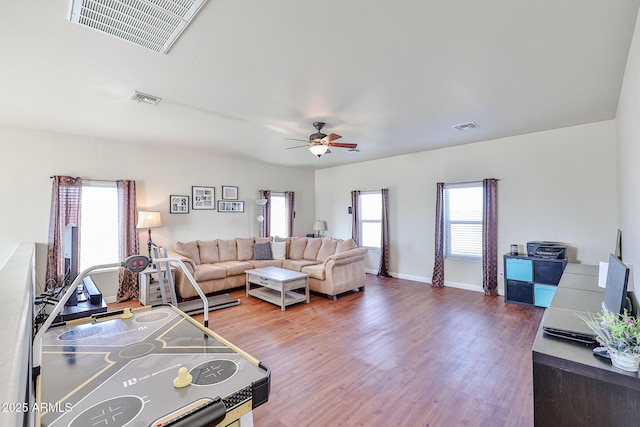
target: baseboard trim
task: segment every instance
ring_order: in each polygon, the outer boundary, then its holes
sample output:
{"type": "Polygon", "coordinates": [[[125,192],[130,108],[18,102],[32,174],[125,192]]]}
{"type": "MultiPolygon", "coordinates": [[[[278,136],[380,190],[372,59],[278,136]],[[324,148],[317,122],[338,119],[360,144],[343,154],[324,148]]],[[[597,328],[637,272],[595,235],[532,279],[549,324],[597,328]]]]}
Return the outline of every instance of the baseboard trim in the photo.
{"type": "Polygon", "coordinates": [[[445,287],[449,287],[480,292],[484,293],[484,290],[481,285],[475,285],[471,284],[463,283],[448,281],[445,280],[445,287]]]}
{"type": "MultiPolygon", "coordinates": [[[[464,283],[449,281],[445,280],[444,287],[449,287],[467,290],[484,293],[483,286],[479,285],[464,283]]],[[[411,275],[395,273],[390,273],[391,277],[430,284],[432,283],[432,278],[428,277],[411,275]]],[[[377,274],[377,270],[365,269],[365,273],[377,274]]],[[[503,289],[498,288],[499,295],[504,295],[503,289]]]]}

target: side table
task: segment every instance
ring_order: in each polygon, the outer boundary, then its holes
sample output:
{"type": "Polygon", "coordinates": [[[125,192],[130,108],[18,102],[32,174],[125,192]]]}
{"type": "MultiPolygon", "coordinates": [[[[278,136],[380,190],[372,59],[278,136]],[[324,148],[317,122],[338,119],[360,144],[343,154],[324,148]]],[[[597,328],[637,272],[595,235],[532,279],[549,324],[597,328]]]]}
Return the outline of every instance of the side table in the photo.
{"type": "MultiPolygon", "coordinates": [[[[153,305],[162,303],[162,295],[160,289],[160,283],[158,279],[158,274],[156,268],[148,268],[139,273],[139,300],[141,305],[153,305]]],[[[167,302],[171,303],[171,292],[169,288],[169,285],[165,279],[165,294],[167,298],[167,302]]],[[[175,270],[172,266],[171,272],[174,283],[175,283],[175,270]]],[[[166,270],[162,273],[166,274],[166,270]]]]}

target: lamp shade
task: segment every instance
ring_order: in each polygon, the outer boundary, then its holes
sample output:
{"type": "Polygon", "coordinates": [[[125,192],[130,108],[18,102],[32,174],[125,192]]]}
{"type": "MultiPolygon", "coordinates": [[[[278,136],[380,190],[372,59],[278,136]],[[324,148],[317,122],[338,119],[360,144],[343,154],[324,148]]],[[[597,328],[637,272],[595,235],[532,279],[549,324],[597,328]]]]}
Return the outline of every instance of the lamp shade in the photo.
{"type": "Polygon", "coordinates": [[[146,229],[150,228],[161,227],[162,223],[161,216],[159,211],[138,211],[138,222],[136,228],[141,228],[146,229]]]}
{"type": "Polygon", "coordinates": [[[325,221],[319,220],[315,220],[313,226],[313,230],[316,231],[325,231],[326,229],[326,225],[325,221]]]}

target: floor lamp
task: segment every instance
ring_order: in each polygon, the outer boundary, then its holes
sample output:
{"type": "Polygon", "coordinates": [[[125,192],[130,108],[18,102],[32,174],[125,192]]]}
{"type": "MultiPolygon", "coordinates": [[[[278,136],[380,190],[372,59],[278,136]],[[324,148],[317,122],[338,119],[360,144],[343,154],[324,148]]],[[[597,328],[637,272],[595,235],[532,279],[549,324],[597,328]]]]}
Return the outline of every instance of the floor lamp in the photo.
{"type": "Polygon", "coordinates": [[[151,253],[151,248],[153,244],[151,236],[151,229],[162,226],[161,216],[159,211],[138,211],[138,222],[136,228],[141,229],[148,229],[148,238],[147,242],[148,248],[148,256],[150,261],[152,260],[151,253]]]}

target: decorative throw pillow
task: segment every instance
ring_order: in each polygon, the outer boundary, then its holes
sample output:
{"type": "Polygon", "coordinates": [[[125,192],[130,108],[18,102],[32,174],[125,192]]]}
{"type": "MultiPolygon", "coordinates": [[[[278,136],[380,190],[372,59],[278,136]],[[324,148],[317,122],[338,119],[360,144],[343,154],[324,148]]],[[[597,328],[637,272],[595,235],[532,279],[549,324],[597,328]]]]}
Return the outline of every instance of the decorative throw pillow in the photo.
{"type": "Polygon", "coordinates": [[[264,243],[258,243],[254,244],[254,253],[253,260],[273,260],[272,255],[271,244],[269,241],[264,243]]]}
{"type": "Polygon", "coordinates": [[[271,248],[272,258],[275,260],[282,260],[286,259],[286,243],[287,242],[284,241],[280,242],[275,242],[271,243],[271,248]]]}

